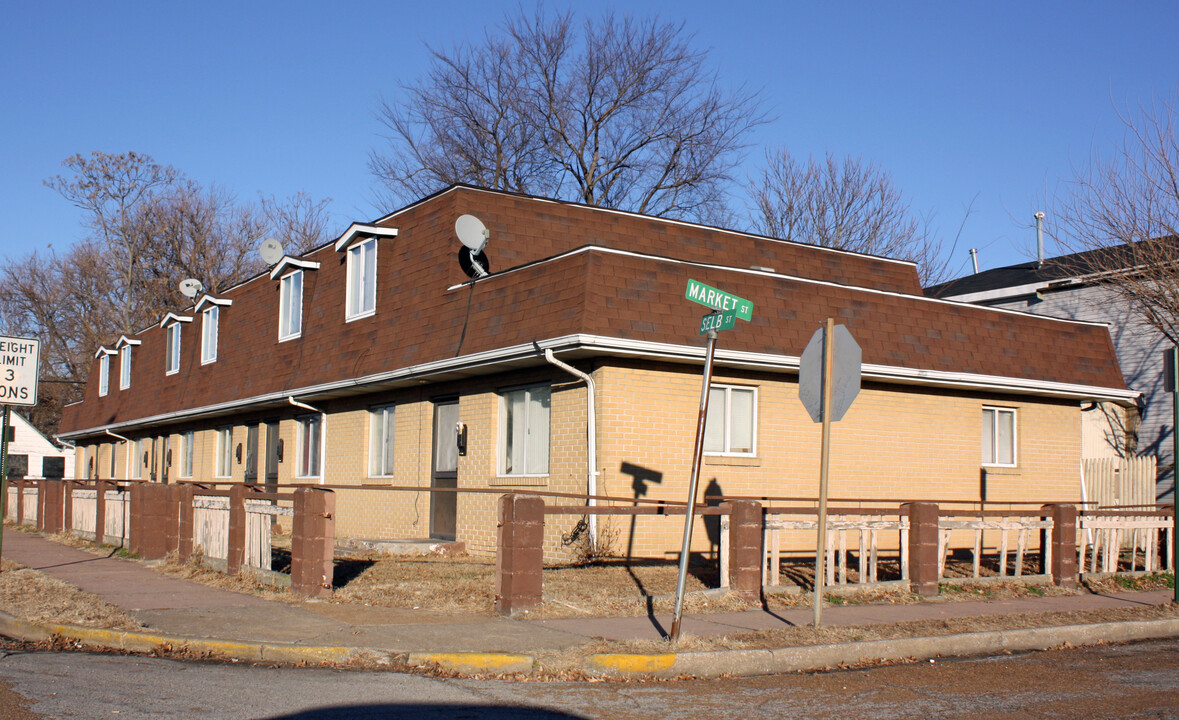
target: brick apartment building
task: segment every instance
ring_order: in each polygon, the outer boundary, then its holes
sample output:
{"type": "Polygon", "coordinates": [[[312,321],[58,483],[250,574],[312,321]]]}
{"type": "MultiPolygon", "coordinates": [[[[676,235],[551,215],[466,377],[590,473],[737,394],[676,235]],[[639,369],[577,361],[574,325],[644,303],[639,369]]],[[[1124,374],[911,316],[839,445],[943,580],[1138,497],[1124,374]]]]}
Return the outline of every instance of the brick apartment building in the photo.
{"type": "MultiPolygon", "coordinates": [[[[1099,401],[1132,404],[1105,326],[925,298],[912,264],[692,224],[456,185],[373,222],[354,224],[337,240],[298,257],[284,257],[266,272],[142,331],[98,350],[84,400],[65,409],[61,437],[76,443],[78,477],[348,485],[373,484],[553,491],[685,500],[705,344],[698,330],[705,308],[684,298],[691,278],[753,301],[753,319],[720,334],[701,487],[727,495],[815,496],[820,432],[798,400],[798,359],[815,329],[830,315],[846,325],[863,349],[863,391],[833,433],[832,497],[1046,502],[1080,500],[1081,404],[1099,401]],[[455,220],[466,213],[480,218],[491,234],[485,251],[491,274],[472,281],[460,266],[455,220]],[[589,415],[585,374],[592,378],[594,413],[589,415]]],[[[494,552],[496,495],[355,491],[337,494],[337,533],[354,538],[458,538],[473,552],[494,552]]],[[[678,551],[678,524],[647,515],[618,526],[635,555],[661,556],[678,551]]],[[[578,518],[557,515],[547,525],[546,542],[557,548],[578,518]]]]}

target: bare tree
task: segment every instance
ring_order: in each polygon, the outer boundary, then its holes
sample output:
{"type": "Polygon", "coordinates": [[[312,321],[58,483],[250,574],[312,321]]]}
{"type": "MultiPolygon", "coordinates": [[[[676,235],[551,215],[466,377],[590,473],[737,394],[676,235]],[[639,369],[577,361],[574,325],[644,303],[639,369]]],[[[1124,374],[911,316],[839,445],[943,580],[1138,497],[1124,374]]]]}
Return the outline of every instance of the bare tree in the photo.
{"type": "Polygon", "coordinates": [[[447,52],[432,49],[433,65],[424,78],[402,88],[402,101],[383,104],[378,115],[390,131],[390,148],[370,154],[370,168],[397,200],[409,200],[460,182],[660,216],[707,219],[723,211],[725,191],[752,129],[766,121],[753,95],[742,90],[726,92],[706,65],[706,53],[693,49],[682,25],[610,15],[575,25],[572,12],[550,16],[539,9],[507,18],[499,34],[488,34],[480,44],[462,44],[447,52]]]}
{"type": "Polygon", "coordinates": [[[941,242],[931,231],[927,220],[916,216],[887,172],[859,158],[837,158],[830,153],[818,160],[811,156],[804,164],[783,149],[766,152],[766,165],[761,175],[749,180],[750,222],[755,232],[782,239],[913,261],[917,263],[923,284],[937,283],[947,273],[941,242]]]}
{"type": "Polygon", "coordinates": [[[1075,260],[1074,273],[1101,283],[1129,304],[1139,320],[1158,330],[1172,342],[1179,345],[1179,139],[1176,135],[1176,96],[1120,115],[1126,128],[1122,141],[1109,153],[1094,152],[1090,160],[1057,196],[1045,230],[1064,248],[1083,255],[1075,260]]]}

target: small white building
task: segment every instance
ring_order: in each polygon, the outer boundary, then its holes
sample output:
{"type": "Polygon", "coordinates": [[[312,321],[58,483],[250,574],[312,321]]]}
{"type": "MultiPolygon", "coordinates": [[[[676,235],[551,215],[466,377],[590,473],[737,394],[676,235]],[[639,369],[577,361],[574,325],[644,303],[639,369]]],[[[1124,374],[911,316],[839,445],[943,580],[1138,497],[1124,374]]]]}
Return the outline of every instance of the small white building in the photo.
{"type": "Polygon", "coordinates": [[[47,478],[74,478],[74,451],[72,447],[61,447],[47,438],[24,417],[14,411],[10,413],[11,423],[8,441],[8,465],[10,477],[47,478]]]}

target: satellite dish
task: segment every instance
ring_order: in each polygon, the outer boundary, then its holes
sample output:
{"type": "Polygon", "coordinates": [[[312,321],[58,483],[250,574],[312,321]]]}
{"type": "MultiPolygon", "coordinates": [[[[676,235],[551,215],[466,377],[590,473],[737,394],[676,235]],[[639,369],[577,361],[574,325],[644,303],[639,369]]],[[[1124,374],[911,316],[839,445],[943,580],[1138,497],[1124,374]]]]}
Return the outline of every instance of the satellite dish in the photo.
{"type": "Polygon", "coordinates": [[[182,295],[189,298],[195,298],[198,293],[200,293],[203,288],[203,284],[198,280],[193,278],[189,278],[179,282],[179,289],[182,295]]]}
{"type": "Polygon", "coordinates": [[[477,279],[488,276],[490,272],[490,267],[488,259],[485,253],[481,251],[475,251],[469,248],[465,247],[459,250],[458,257],[460,266],[466,275],[473,279],[477,279]]]}
{"type": "Polygon", "coordinates": [[[263,260],[269,265],[273,265],[279,261],[284,255],[284,251],[280,242],[273,238],[267,238],[261,242],[259,252],[263,260]]]}
{"type": "Polygon", "coordinates": [[[455,225],[455,232],[464,246],[476,254],[480,253],[486,245],[489,238],[489,232],[479,219],[471,215],[464,214],[457,219],[455,225]]]}

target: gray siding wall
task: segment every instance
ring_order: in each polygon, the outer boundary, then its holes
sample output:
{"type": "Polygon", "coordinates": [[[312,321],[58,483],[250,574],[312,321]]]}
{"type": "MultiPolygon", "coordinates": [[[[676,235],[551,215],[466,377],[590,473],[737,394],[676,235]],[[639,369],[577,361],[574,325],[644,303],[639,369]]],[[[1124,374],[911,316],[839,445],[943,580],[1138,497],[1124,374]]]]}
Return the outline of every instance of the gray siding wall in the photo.
{"type": "MultiPolygon", "coordinates": [[[[1044,293],[1042,299],[1021,300],[988,305],[1056,317],[1104,323],[1108,324],[1120,366],[1126,382],[1130,388],[1143,393],[1138,451],[1140,455],[1156,455],[1160,468],[1174,464],[1171,435],[1174,424],[1171,395],[1163,388],[1164,360],[1163,353],[1170,346],[1160,333],[1137,319],[1125,302],[1101,286],[1085,286],[1080,288],[1044,293]]],[[[1174,472],[1160,469],[1157,488],[1159,500],[1173,502],[1174,472]]]]}

